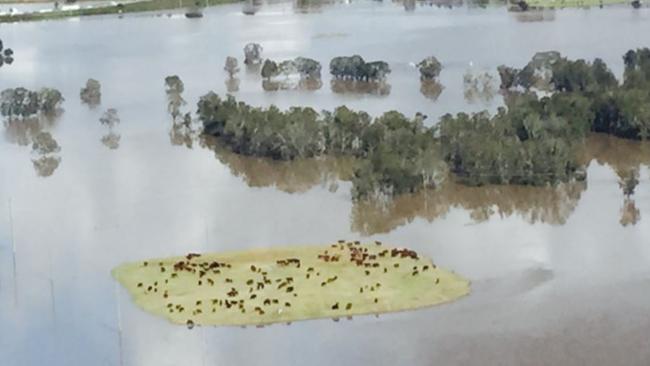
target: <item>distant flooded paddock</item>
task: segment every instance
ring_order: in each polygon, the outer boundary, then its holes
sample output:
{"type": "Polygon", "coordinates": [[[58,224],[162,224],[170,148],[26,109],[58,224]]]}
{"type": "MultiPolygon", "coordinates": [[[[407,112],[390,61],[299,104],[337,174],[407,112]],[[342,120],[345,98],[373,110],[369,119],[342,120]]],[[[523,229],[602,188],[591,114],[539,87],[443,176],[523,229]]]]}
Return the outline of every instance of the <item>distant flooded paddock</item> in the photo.
{"type": "Polygon", "coordinates": [[[236,97],[253,105],[303,106],[330,110],[342,104],[377,115],[392,108],[408,115],[423,112],[432,124],[445,112],[494,110],[504,102],[499,93],[471,93],[463,88],[463,74],[491,72],[498,88],[497,65],[524,66],[537,51],[556,50],[571,58],[602,58],[620,79],[623,73],[622,55],[629,49],[650,46],[650,11],[626,6],[517,14],[500,7],[418,5],[408,12],[402,3],[357,1],[348,3],[299,5],[292,3],[262,4],[253,15],[245,15],[243,3],[206,9],[203,19],[186,19],[181,12],[102,17],[0,25],[0,39],[15,51],[14,63],[0,68],[0,88],[58,88],[66,98],[63,115],[55,119],[18,125],[3,121],[0,142],[0,328],[0,356],[3,365],[275,365],[279,364],[538,365],[647,365],[650,358],[650,294],[645,290],[650,282],[650,144],[597,135],[589,137],[584,153],[589,165],[587,182],[550,187],[465,187],[448,180],[440,188],[383,202],[351,202],[350,163],[341,159],[280,163],[239,156],[173,129],[168,112],[163,78],[177,73],[185,84],[183,112],[195,112],[198,98],[211,89],[223,96],[228,87],[223,67],[227,56],[236,56],[242,64],[245,43],[261,43],[264,57],[280,60],[309,56],[323,64],[322,86],[313,90],[265,91],[258,73],[241,69],[236,97]],[[471,280],[473,293],[457,302],[424,310],[341,321],[319,320],[263,328],[199,327],[193,329],[172,325],[137,308],[110,275],[112,267],[145,258],[285,245],[324,244],[339,239],[360,239],[410,247],[471,280]],[[390,64],[389,93],[356,92],[345,85],[333,85],[327,65],[333,57],[356,54],[390,64]],[[423,95],[415,63],[432,54],[442,62],[441,91],[431,84],[423,95]],[[92,108],[80,102],[79,93],[89,77],[101,81],[101,105],[92,108]],[[46,155],[32,150],[32,136],[39,131],[49,132],[61,150],[46,155]],[[627,197],[618,182],[631,172],[640,176],[635,192],[627,197]],[[108,108],[115,108],[121,122],[110,130],[98,121],[108,108]]]}

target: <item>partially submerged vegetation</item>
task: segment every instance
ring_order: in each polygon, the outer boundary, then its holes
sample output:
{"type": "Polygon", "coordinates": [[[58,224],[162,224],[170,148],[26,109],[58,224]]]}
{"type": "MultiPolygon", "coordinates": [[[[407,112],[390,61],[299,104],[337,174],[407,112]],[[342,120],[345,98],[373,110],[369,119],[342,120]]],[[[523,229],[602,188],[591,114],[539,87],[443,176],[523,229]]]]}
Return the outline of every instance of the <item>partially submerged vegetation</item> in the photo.
{"type": "Polygon", "coordinates": [[[342,56],[333,58],[330,63],[330,72],[335,79],[346,79],[366,81],[370,81],[383,80],[391,71],[389,65],[383,61],[378,61],[366,62],[360,55],[355,55],[351,56],[342,56]]]}
{"type": "MultiPolygon", "coordinates": [[[[213,93],[203,96],[198,104],[198,113],[206,134],[215,136],[235,153],[285,160],[325,156],[351,156],[359,159],[353,182],[353,197],[357,199],[373,196],[414,192],[422,188],[434,186],[448,169],[462,182],[469,185],[500,184],[545,185],[584,179],[586,172],[578,156],[589,131],[602,132],[629,139],[644,139],[650,136],[650,118],[644,106],[650,95],[650,49],[627,52],[624,58],[626,67],[624,81],[620,84],[602,61],[569,60],[554,52],[539,53],[522,70],[500,66],[501,88],[505,96],[507,108],[500,108],[494,116],[487,113],[445,115],[435,127],[425,127],[422,114],[409,118],[393,110],[373,119],[367,113],[354,111],[342,106],[331,112],[296,107],[284,112],[273,106],[267,109],[252,107],[229,96],[223,99],[213,93]],[[536,92],[544,92],[547,96],[539,97],[536,92]]],[[[338,74],[351,79],[366,62],[354,56],[331,62],[338,74]]],[[[439,64],[429,74],[435,78],[439,64]]]]}
{"type": "Polygon", "coordinates": [[[13,57],[14,53],[12,49],[10,48],[4,48],[4,46],[2,40],[0,40],[0,66],[1,68],[4,64],[11,65],[14,61],[13,57]]]}
{"type": "Polygon", "coordinates": [[[252,107],[229,96],[225,100],[212,92],[200,98],[198,114],[204,125],[204,132],[217,137],[235,152],[247,155],[263,156],[283,160],[331,155],[343,155],[361,158],[355,178],[354,197],[363,197],[373,194],[394,194],[415,191],[421,187],[433,185],[441,164],[431,128],[423,127],[423,117],[419,115],[411,119],[393,110],[374,120],[366,113],[353,111],[345,107],[341,107],[332,112],[318,113],[311,108],[294,107],[287,111],[282,111],[273,106],[267,109],[252,107]]]}
{"type": "Polygon", "coordinates": [[[35,116],[39,114],[53,115],[58,111],[64,99],[62,95],[58,90],[49,88],[43,88],[38,91],[33,91],[21,87],[17,88],[4,89],[0,94],[0,114],[4,117],[11,119],[16,118],[25,118],[35,116]]]}
{"type": "Polygon", "coordinates": [[[87,80],[86,85],[80,91],[80,98],[83,103],[88,105],[89,107],[93,108],[101,104],[101,86],[100,82],[92,78],[87,80]]]}
{"type": "Polygon", "coordinates": [[[112,150],[119,148],[121,136],[116,130],[121,121],[115,108],[108,108],[99,119],[101,125],[106,127],[108,132],[102,136],[100,140],[103,145],[112,150]]]}
{"type": "Polygon", "coordinates": [[[113,275],[130,293],[136,304],[148,312],[164,317],[173,323],[184,324],[191,328],[195,325],[258,325],[321,318],[337,318],[368,314],[375,314],[421,308],[455,300],[469,293],[469,282],[457,275],[438,267],[428,259],[409,249],[384,247],[380,242],[365,244],[340,240],[332,245],[262,249],[216,254],[189,254],[184,257],[157,259],[121,265],[113,270],[113,275]]]}
{"type": "Polygon", "coordinates": [[[61,148],[50,132],[44,130],[53,124],[62,111],[61,105],[65,99],[58,90],[50,88],[43,88],[37,91],[33,91],[20,87],[3,90],[0,94],[0,114],[3,118],[3,124],[11,141],[23,146],[31,144],[33,156],[32,160],[33,166],[38,176],[45,177],[51,176],[60,164],[61,158],[58,154],[61,148]]]}
{"type": "Polygon", "coordinates": [[[297,88],[305,90],[314,90],[318,89],[322,86],[321,77],[321,64],[317,61],[309,58],[301,57],[296,57],[298,58],[276,62],[266,58],[261,69],[261,75],[263,79],[263,88],[267,91],[273,91],[283,89],[293,89],[297,88]]]}

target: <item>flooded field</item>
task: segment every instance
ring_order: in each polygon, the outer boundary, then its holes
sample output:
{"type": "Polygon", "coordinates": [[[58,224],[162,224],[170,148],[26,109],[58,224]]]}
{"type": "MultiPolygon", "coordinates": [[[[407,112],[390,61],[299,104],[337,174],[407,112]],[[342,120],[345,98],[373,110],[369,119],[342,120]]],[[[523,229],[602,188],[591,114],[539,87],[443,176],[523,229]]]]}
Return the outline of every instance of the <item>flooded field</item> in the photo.
{"type": "Polygon", "coordinates": [[[330,110],[342,104],[376,115],[393,108],[409,115],[422,111],[431,123],[446,112],[494,110],[504,102],[499,94],[472,98],[463,87],[463,74],[469,69],[496,74],[497,65],[523,66],[535,52],[554,49],[571,58],[602,58],[620,78],[623,69],[622,54],[630,48],[649,46],[650,13],[625,7],[548,12],[525,18],[502,8],[416,6],[411,12],[400,3],[366,1],[305,7],[290,3],[262,5],[253,16],[243,15],[241,4],[206,9],[204,19],[188,20],[180,13],[159,17],[153,14],[0,25],[0,39],[15,51],[15,63],[0,68],[0,89],[54,87],[65,95],[64,112],[57,119],[19,124],[4,122],[0,136],[0,365],[275,365],[279,364],[542,365],[647,365],[650,359],[650,293],[650,146],[595,134],[588,139],[583,156],[589,163],[587,181],[552,187],[465,187],[448,180],[438,188],[386,202],[352,202],[349,160],[301,161],[278,163],[235,155],[208,142],[175,130],[167,112],[164,77],[177,73],[185,83],[186,112],[195,111],[197,98],[210,90],[224,95],[227,89],[223,65],[227,55],[243,59],[242,47],[250,41],[262,44],[265,57],[280,60],[304,55],[327,65],[332,57],[358,53],[368,60],[384,60],[391,65],[389,94],[337,93],[325,69],[321,89],[264,91],[259,75],[241,70],[237,98],[255,105],[305,105],[330,110]],[[186,254],[262,247],[327,243],[340,239],[379,240],[395,246],[407,246],[471,280],[473,294],[454,303],[413,312],[357,317],[350,321],[317,320],[263,328],[197,327],[190,331],[138,309],[109,274],[121,262],[186,254]],[[441,93],[435,99],[421,94],[418,70],[411,65],[432,54],[442,61],[441,93]],[[102,104],[92,109],[79,101],[79,91],[90,77],[102,82],[102,104]],[[32,139],[40,131],[49,132],[60,148],[52,152],[32,148],[32,139]],[[109,130],[98,121],[108,108],[115,108],[121,122],[109,130]],[[639,183],[632,194],[625,194],[621,178],[638,173],[639,183]]]}

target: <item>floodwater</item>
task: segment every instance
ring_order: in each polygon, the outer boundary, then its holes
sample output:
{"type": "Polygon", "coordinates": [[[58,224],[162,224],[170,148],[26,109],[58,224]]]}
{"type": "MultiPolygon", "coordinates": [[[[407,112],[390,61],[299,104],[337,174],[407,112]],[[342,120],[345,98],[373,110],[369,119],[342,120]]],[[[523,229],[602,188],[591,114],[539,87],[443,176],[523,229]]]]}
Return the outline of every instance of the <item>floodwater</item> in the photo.
{"type": "Polygon", "coordinates": [[[0,39],[15,51],[15,63],[0,68],[0,87],[58,87],[67,99],[59,119],[3,124],[0,140],[0,365],[357,365],[649,365],[650,357],[650,144],[592,135],[583,154],[589,163],[587,182],[551,188],[511,187],[468,188],[447,181],[439,189],[384,202],[353,203],[350,199],[349,162],[328,160],[276,163],[233,155],[174,129],[166,110],[163,77],[177,73],[185,83],[186,111],[193,111],[198,97],[211,89],[223,94],[227,88],[223,66],[226,55],[241,57],[244,43],[261,42],[266,57],[283,59],[306,55],[326,64],[334,56],[358,53],[369,60],[384,59],[393,67],[388,95],[333,93],[326,74],[321,90],[264,92],[259,77],[242,69],[237,97],[256,105],[303,105],[331,109],[341,104],[376,114],[389,109],[428,114],[431,122],[445,112],[495,109],[502,101],[500,97],[466,100],[461,79],[467,68],[494,73],[497,64],[522,65],[537,51],[555,49],[572,58],[603,58],[620,77],[624,51],[649,44],[650,12],[621,8],[561,11],[525,18],[497,8],[419,6],[407,12],[402,4],[367,1],[301,8],[287,2],[262,6],[254,16],[243,15],[241,4],[208,9],[203,20],[187,20],[180,13],[159,17],[152,14],[21,24],[0,24],[0,39]],[[329,242],[341,238],[373,240],[410,247],[472,280],[473,294],[457,302],[424,310],[339,321],[318,320],[261,328],[187,328],[173,325],[137,309],[109,274],[121,262],[200,251],[216,251],[280,245],[329,242]],[[417,71],[408,64],[433,54],[443,62],[442,91],[436,101],[421,94],[417,71]],[[102,82],[102,104],[94,109],[80,103],[78,91],[90,76],[102,82]],[[60,148],[31,147],[37,132],[49,132],[60,148]],[[619,178],[637,173],[640,181],[633,194],[625,196],[619,178]],[[120,122],[109,129],[98,121],[107,108],[116,108],[120,122]]]}

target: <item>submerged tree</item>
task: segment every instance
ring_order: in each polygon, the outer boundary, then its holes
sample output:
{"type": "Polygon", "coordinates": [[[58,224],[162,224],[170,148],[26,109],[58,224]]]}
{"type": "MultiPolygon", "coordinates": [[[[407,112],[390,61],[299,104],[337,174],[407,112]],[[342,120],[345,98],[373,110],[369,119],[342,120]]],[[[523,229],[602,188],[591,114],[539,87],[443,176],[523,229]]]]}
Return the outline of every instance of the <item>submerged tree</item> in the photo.
{"type": "Polygon", "coordinates": [[[470,70],[468,70],[463,77],[464,96],[466,101],[470,103],[474,103],[478,101],[489,102],[493,99],[496,93],[492,75],[486,72],[476,75],[470,70]]]}
{"type": "Polygon", "coordinates": [[[281,89],[293,89],[298,88],[308,90],[313,90],[318,89],[322,86],[321,77],[321,66],[319,62],[310,58],[298,57],[294,59],[277,62],[267,59],[264,63],[260,73],[263,78],[263,88],[267,91],[273,91],[281,89]],[[283,75],[281,79],[276,77],[283,75]]]}
{"type": "Polygon", "coordinates": [[[244,63],[247,65],[254,65],[262,63],[262,52],[263,50],[262,46],[256,43],[248,43],[244,48],[244,52],[245,58],[244,63]]]}
{"type": "Polygon", "coordinates": [[[435,56],[431,56],[424,59],[416,65],[420,73],[420,80],[424,81],[436,79],[439,75],[442,69],[442,65],[435,56]]]}
{"type": "Polygon", "coordinates": [[[181,107],[187,103],[182,97],[182,93],[184,92],[184,84],[178,75],[165,77],[166,92],[168,103],[168,111],[171,115],[174,122],[176,121],[177,117],[181,115],[181,107]]]}
{"type": "Polygon", "coordinates": [[[21,87],[13,89],[6,89],[0,93],[0,115],[11,118],[20,117],[24,118],[34,116],[38,114],[42,114],[48,116],[54,116],[60,111],[60,107],[64,99],[62,95],[58,90],[49,88],[43,88],[37,92],[28,90],[24,88],[21,87]]]}
{"type": "Polygon", "coordinates": [[[13,63],[13,57],[14,53],[12,49],[8,48],[4,49],[4,46],[1,39],[0,42],[0,67],[5,64],[9,65],[13,63]]]}
{"type": "Polygon", "coordinates": [[[118,115],[117,110],[113,108],[108,108],[110,109],[107,109],[99,120],[101,124],[108,127],[108,128],[112,128],[116,126],[120,123],[120,119],[118,115]]]}
{"type": "Polygon", "coordinates": [[[273,61],[269,59],[266,59],[262,67],[261,72],[261,76],[267,81],[276,76],[280,75],[280,70],[276,62],[273,61]]]}
{"type": "Polygon", "coordinates": [[[32,150],[40,154],[47,154],[56,152],[60,151],[60,147],[56,141],[49,132],[39,132],[33,139],[32,150]]]}
{"type": "Polygon", "coordinates": [[[238,62],[236,58],[235,57],[227,56],[225,64],[224,69],[228,74],[230,78],[233,78],[235,74],[239,72],[238,62]]]}
{"type": "Polygon", "coordinates": [[[87,80],[85,87],[82,88],[80,92],[80,98],[83,103],[87,104],[91,107],[95,107],[101,103],[101,87],[100,82],[92,78],[87,80]]]}
{"type": "Polygon", "coordinates": [[[106,146],[110,149],[118,149],[120,140],[120,135],[115,132],[115,128],[120,122],[117,110],[113,108],[108,108],[100,118],[100,123],[108,128],[108,133],[99,140],[106,146]]]}
{"type": "Polygon", "coordinates": [[[364,158],[355,173],[354,184],[354,198],[360,198],[378,194],[389,195],[412,191],[435,184],[438,169],[443,163],[438,154],[433,134],[423,126],[422,116],[410,119],[397,112],[389,112],[373,121],[367,113],[352,111],[342,106],[331,112],[324,112],[320,115],[312,109],[295,107],[283,112],[273,105],[267,109],[254,108],[236,100],[230,96],[223,100],[216,94],[210,93],[200,98],[198,111],[199,117],[204,125],[204,132],[216,137],[233,151],[240,154],[268,157],[279,160],[288,160],[326,155],[345,155],[364,158]]]}
{"type": "Polygon", "coordinates": [[[351,56],[343,56],[333,58],[330,63],[330,72],[334,78],[341,79],[345,79],[373,81],[383,80],[391,71],[389,65],[383,61],[366,62],[361,56],[357,55],[351,56]]]}

